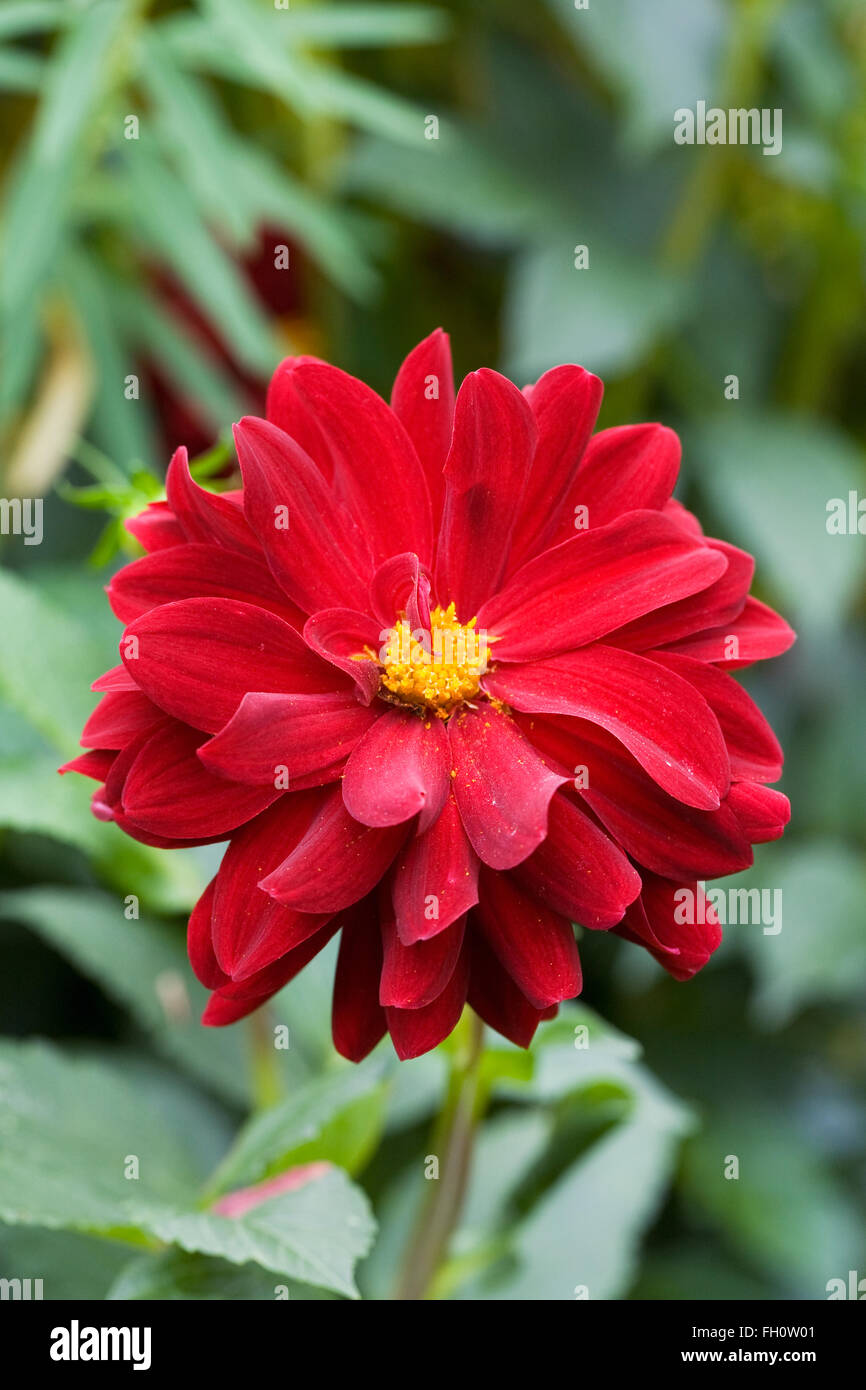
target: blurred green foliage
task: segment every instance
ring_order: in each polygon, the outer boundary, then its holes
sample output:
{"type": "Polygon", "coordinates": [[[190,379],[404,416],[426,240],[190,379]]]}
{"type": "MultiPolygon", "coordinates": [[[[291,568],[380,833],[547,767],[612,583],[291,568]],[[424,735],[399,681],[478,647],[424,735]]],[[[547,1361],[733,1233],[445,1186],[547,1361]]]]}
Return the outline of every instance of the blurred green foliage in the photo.
{"type": "Polygon", "coordinates": [[[0,10],[0,86],[4,99],[0,413],[5,495],[46,496],[44,544],[0,537],[0,936],[0,1047],[0,1275],[44,1277],[47,1297],[248,1298],[347,1296],[358,1284],[365,1298],[389,1297],[421,1193],[430,1122],[442,1096],[447,1050],[398,1067],[383,1051],[355,1070],[335,1059],[328,1037],[330,951],[277,999],[270,1021],[289,1027],[289,1050],[263,1049],[257,1027],[205,1033],[196,1023],[201,995],[186,966],[182,918],[214,867],[216,850],[153,852],[89,817],[86,790],[53,770],[75,751],[93,677],[115,660],[116,627],[102,596],[107,548],[88,563],[108,511],[127,512],[157,489],[179,417],[209,441],[261,398],[268,371],[287,350],[315,350],[386,391],[401,356],[438,322],[450,330],[459,372],[495,364],[521,383],[568,359],[605,376],[603,426],[654,417],[679,429],[685,445],[680,495],[716,533],[756,553],[758,596],[778,605],[801,633],[798,647],[772,666],[743,675],[785,742],[793,820],[784,844],[765,847],[741,883],[783,892],[783,930],[733,925],[711,966],[689,986],[674,984],[634,948],[584,934],[585,1000],[542,1029],[529,1059],[498,1041],[485,1058],[487,1110],[464,1216],[434,1292],[448,1298],[704,1298],[824,1298],[827,1279],[866,1272],[866,1036],[864,535],[828,535],[826,503],[865,491],[866,14],[858,0],[593,0],[581,11],[571,1],[458,0],[438,6],[221,0],[147,4],[142,0],[9,0],[0,10]],[[697,103],[783,110],[783,149],[675,146],[674,110],[697,103]],[[232,1222],[206,1209],[214,1195],[320,1157],[343,1169],[232,1222]],[[251,273],[264,253],[289,245],[288,298],[251,273]],[[143,1156],[142,1181],[123,1181],[123,1156],[143,1156]],[[66,499],[97,476],[89,512],[66,499]]]}

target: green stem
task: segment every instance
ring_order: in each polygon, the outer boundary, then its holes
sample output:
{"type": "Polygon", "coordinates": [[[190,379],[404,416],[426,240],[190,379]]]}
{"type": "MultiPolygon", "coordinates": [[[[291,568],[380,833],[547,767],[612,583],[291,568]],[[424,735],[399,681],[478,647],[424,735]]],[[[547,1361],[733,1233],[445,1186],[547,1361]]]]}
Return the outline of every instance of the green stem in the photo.
{"type": "Polygon", "coordinates": [[[284,1094],[283,1079],[279,1067],[270,1012],[266,1005],[250,1015],[247,1022],[251,1061],[251,1083],[255,1109],[265,1109],[277,1103],[284,1094]]]}
{"type": "Polygon", "coordinates": [[[475,1136],[482,1109],[481,1064],[483,1053],[483,1023],[470,1011],[466,1047],[454,1057],[446,1102],[435,1129],[431,1150],[440,1158],[440,1176],[431,1183],[406,1250],[402,1269],[393,1297],[401,1301],[421,1301],[429,1297],[431,1286],[446,1254],[461,1211],[468,1181],[475,1136]]]}

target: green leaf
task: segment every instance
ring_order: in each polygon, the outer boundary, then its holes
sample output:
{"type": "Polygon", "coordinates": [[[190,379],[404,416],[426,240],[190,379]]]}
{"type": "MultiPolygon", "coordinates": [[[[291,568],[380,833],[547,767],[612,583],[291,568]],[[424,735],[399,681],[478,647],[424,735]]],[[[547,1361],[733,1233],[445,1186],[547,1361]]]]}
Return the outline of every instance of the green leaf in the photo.
{"type": "Polygon", "coordinates": [[[626,119],[626,136],[630,144],[645,150],[672,140],[674,108],[691,106],[715,90],[723,43],[729,22],[720,0],[658,0],[650,7],[641,0],[609,0],[577,11],[572,0],[548,0],[548,4],[580,48],[603,74],[624,104],[626,119]]]}
{"type": "Polygon", "coordinates": [[[471,1181],[465,1227],[457,1244],[458,1257],[444,1273],[440,1291],[471,1299],[571,1300],[582,1285],[592,1300],[623,1297],[634,1275],[641,1238],[660,1205],[669,1182],[679,1141],[690,1125],[690,1113],[636,1061],[639,1046],[582,1006],[562,1010],[559,1019],[541,1026],[531,1049],[535,1072],[530,1083],[502,1081],[506,1094],[524,1100],[524,1108],[493,1117],[493,1138],[480,1138],[480,1164],[471,1181]],[[504,1148],[513,1158],[498,1175],[491,1172],[504,1148]]]}
{"type": "Polygon", "coordinates": [[[385,1059],[378,1054],[357,1065],[311,1081],[286,1100],[252,1117],[244,1126],[214,1176],[211,1186],[218,1193],[249,1184],[312,1158],[352,1163],[368,1153],[381,1128],[385,1059]]]}
{"type": "Polygon", "coordinates": [[[249,1069],[242,1030],[203,1028],[199,1019],[208,995],[193,976],[187,958],[183,933],[146,916],[128,921],[124,914],[124,900],[86,889],[36,887],[0,893],[0,915],[31,927],[131,1013],[161,1051],[170,1056],[220,1094],[235,1103],[247,1104],[249,1069]]]}
{"type": "MultiPolygon", "coordinates": [[[[551,1102],[584,1090],[604,1080],[626,1076],[630,1065],[640,1058],[640,1045],[617,1030],[586,1006],[576,1005],[561,1011],[560,1016],[539,1029],[529,1054],[532,1064],[530,1077],[513,1079],[504,1074],[497,1080],[497,1091],[508,1096],[551,1102]]],[[[527,1054],[515,1050],[518,1060],[527,1054]]]]}
{"type": "Polygon", "coordinates": [[[58,775],[57,758],[43,755],[23,761],[0,761],[0,825],[25,833],[44,835],[78,847],[88,854],[96,856],[106,845],[101,833],[103,824],[94,818],[90,809],[90,800],[93,784],[81,778],[70,777],[63,779],[58,775]]]}
{"type": "MultiPolygon", "coordinates": [[[[321,5],[305,10],[294,7],[271,16],[261,15],[259,21],[263,31],[274,46],[359,47],[437,42],[450,31],[450,18],[444,11],[420,4],[397,5],[353,4],[321,5]]],[[[206,26],[196,16],[180,13],[166,17],[157,25],[158,32],[167,38],[179,57],[193,57],[200,53],[207,34],[206,26]]]]}
{"type": "Polygon", "coordinates": [[[862,454],[853,442],[827,424],[801,418],[747,414],[739,403],[731,402],[723,415],[700,426],[689,434],[691,474],[725,521],[725,537],[751,550],[758,559],[758,576],[773,585],[789,619],[815,630],[838,627],[863,583],[866,572],[866,549],[859,534],[829,534],[827,528],[830,499],[840,499],[847,511],[849,490],[862,491],[864,471],[862,454]]]}
{"type": "Polygon", "coordinates": [[[333,1296],[325,1291],[291,1281],[287,1284],[254,1264],[238,1266],[220,1259],[173,1249],[162,1253],[142,1255],[124,1266],[105,1296],[112,1301],[158,1300],[163,1301],[273,1301],[279,1297],[307,1301],[328,1299],[333,1296]]]}
{"type": "Polygon", "coordinates": [[[224,252],[200,216],[189,190],[164,162],[143,133],[127,154],[125,172],[130,194],[130,229],[149,253],[157,252],[175,273],[215,327],[220,330],[240,361],[253,372],[267,375],[277,363],[279,353],[269,323],[234,262],[224,252]]]}
{"type": "Polygon", "coordinates": [[[533,380],[559,362],[574,362],[603,375],[621,375],[635,368],[661,334],[678,321],[686,309],[686,292],[679,279],[653,266],[645,257],[640,259],[617,250],[607,237],[591,236],[585,230],[528,250],[517,258],[511,277],[505,320],[505,370],[516,380],[533,380]],[[589,246],[589,268],[575,269],[574,244],[589,246]]]}
{"type": "Polygon", "coordinates": [[[487,148],[465,130],[450,121],[441,120],[438,139],[426,141],[421,152],[380,138],[363,139],[349,156],[343,176],[344,187],[442,229],[497,246],[508,245],[533,234],[540,235],[559,210],[556,200],[526,177],[513,171],[494,148],[487,148]]]}
{"type": "Polygon", "coordinates": [[[641,1237],[661,1204],[671,1176],[679,1142],[688,1125],[687,1112],[642,1068],[631,1065],[606,1069],[607,1080],[619,1082],[634,1098],[626,1118],[611,1128],[541,1196],[512,1234],[510,1242],[517,1268],[504,1280],[493,1277],[482,1297],[512,1300],[567,1300],[587,1296],[593,1300],[622,1297],[635,1275],[641,1237]]]}
{"type": "Polygon", "coordinates": [[[20,306],[28,304],[45,275],[51,272],[56,250],[62,239],[73,175],[83,146],[83,130],[101,97],[111,65],[112,48],[122,36],[131,6],[128,0],[95,0],[65,32],[51,56],[30,144],[19,161],[8,193],[4,221],[4,252],[0,294],[5,324],[11,329],[20,306]]]}
{"type": "Polygon", "coordinates": [[[101,1239],[63,1231],[21,1226],[0,1226],[0,1279],[41,1279],[44,1300],[102,1300],[120,1273],[129,1264],[128,1251],[114,1243],[101,1239]]]}
{"type": "Polygon", "coordinates": [[[423,140],[423,114],[411,104],[362,79],[334,67],[312,62],[279,41],[285,29],[282,16],[268,15],[242,0],[204,0],[209,23],[180,30],[180,41],[186,61],[222,77],[271,92],[281,102],[291,105],[305,120],[318,115],[343,118],[367,130],[416,145],[423,140]]]}
{"type": "Polygon", "coordinates": [[[291,176],[261,149],[245,148],[236,161],[234,180],[255,209],[259,221],[286,228],[304,245],[308,253],[338,285],[357,298],[368,299],[380,283],[353,231],[342,213],[291,176]]]}
{"type": "Polygon", "coordinates": [[[96,395],[88,432],[127,476],[138,463],[154,467],[162,452],[150,406],[146,399],[130,400],[125,395],[125,379],[136,366],[134,348],[121,331],[116,310],[117,283],[109,277],[95,257],[76,249],[67,254],[63,266],[64,280],[82,323],[100,387],[96,395]]]}
{"type": "Polygon", "coordinates": [[[44,1043],[1,1040],[0,1045],[0,1098],[4,1119],[3,1145],[0,1151],[0,1219],[13,1223],[106,1232],[125,1227],[140,1227],[139,1213],[149,1202],[184,1201],[202,1178],[179,1134],[166,1126],[143,1092],[128,1087],[120,1073],[101,1064],[68,1059],[44,1043]],[[136,1182],[123,1176],[128,1155],[138,1158],[140,1177],[136,1182]]]}
{"type": "Polygon", "coordinates": [[[93,708],[93,698],[89,685],[104,668],[102,647],[83,626],[40,597],[33,588],[7,571],[0,571],[0,610],[3,614],[3,639],[0,643],[0,696],[64,755],[76,751],[81,727],[93,708]]]}
{"type": "Polygon", "coordinates": [[[237,139],[207,87],[175,66],[169,46],[150,33],[141,51],[141,75],[154,107],[157,132],[163,155],[174,163],[205,217],[211,218],[237,247],[251,246],[256,230],[254,213],[235,180],[237,139]]]}
{"type": "MultiPolygon", "coordinates": [[[[137,289],[118,287],[115,300],[115,311],[131,342],[159,364],[162,373],[173,382],[186,403],[196,408],[208,425],[216,432],[251,411],[252,401],[238,387],[234,378],[225,372],[214,355],[192,336],[187,326],[154,298],[137,289]]],[[[127,408],[136,406],[138,402],[124,402],[127,408]]]]}
{"type": "Polygon", "coordinates": [[[0,91],[31,92],[38,90],[44,74],[44,65],[42,59],[31,53],[4,46],[0,51],[0,91]]]}
{"type": "Polygon", "coordinates": [[[759,1112],[739,1106],[714,1113],[710,1124],[685,1147],[682,1183],[692,1206],[719,1226],[732,1247],[779,1280],[792,1298],[823,1299],[829,1278],[843,1277],[862,1260],[861,1221],[858,1211],[815,1150],[813,1134],[799,1130],[786,1113],[769,1111],[765,1103],[759,1112]],[[734,1158],[738,1159],[738,1177],[724,1177],[734,1158]]]}
{"type": "Polygon", "coordinates": [[[201,1179],[173,1123],[168,1126],[142,1085],[129,1085],[120,1069],[85,1061],[71,1061],[43,1044],[1,1042],[0,1047],[0,1096],[4,1118],[4,1140],[0,1154],[0,1220],[99,1233],[145,1244],[157,1240],[243,1264],[252,1261],[278,1273],[353,1297],[356,1291],[351,1271],[372,1240],[373,1223],[365,1197],[337,1168],[300,1187],[260,1203],[241,1216],[229,1218],[193,1207],[195,1185],[201,1179]],[[127,1179],[131,1158],[138,1159],[138,1179],[127,1179]]]}
{"type": "Polygon", "coordinates": [[[6,0],[0,12],[0,38],[4,39],[33,34],[50,30],[63,24],[68,17],[68,6],[61,0],[6,0]]]}

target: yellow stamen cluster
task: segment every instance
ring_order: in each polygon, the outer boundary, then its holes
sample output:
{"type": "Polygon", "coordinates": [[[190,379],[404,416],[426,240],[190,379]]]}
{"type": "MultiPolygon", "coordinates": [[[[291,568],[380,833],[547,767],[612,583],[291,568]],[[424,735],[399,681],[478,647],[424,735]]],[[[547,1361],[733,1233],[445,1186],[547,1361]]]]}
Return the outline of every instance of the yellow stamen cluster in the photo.
{"type": "Polygon", "coordinates": [[[451,603],[446,609],[438,606],[432,610],[430,632],[413,633],[407,620],[402,618],[391,632],[382,653],[383,672],[379,691],[383,698],[403,703],[445,719],[464,701],[470,700],[478,693],[480,680],[487,668],[487,643],[484,636],[475,631],[476,618],[463,626],[455,617],[455,604],[451,603]]]}

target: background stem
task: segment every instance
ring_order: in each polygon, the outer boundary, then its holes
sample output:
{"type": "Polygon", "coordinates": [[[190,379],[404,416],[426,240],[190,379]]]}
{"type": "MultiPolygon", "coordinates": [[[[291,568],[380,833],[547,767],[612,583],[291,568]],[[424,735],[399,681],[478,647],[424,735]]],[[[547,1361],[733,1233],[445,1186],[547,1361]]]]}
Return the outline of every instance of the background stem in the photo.
{"type": "Polygon", "coordinates": [[[431,1285],[445,1255],[460,1214],[467,1185],[476,1130],[482,1107],[480,1079],[484,1027],[477,1015],[470,1011],[466,1047],[455,1055],[446,1101],[434,1132],[431,1151],[440,1157],[440,1177],[430,1182],[430,1189],[422,1203],[405,1255],[402,1271],[393,1295],[396,1300],[418,1301],[428,1297],[431,1285]]]}

